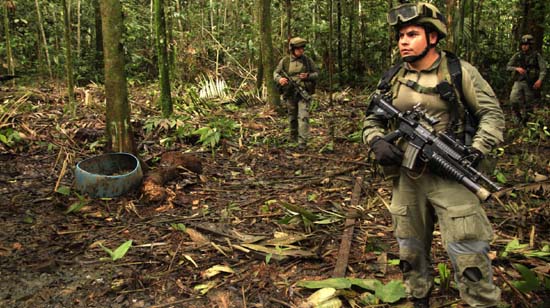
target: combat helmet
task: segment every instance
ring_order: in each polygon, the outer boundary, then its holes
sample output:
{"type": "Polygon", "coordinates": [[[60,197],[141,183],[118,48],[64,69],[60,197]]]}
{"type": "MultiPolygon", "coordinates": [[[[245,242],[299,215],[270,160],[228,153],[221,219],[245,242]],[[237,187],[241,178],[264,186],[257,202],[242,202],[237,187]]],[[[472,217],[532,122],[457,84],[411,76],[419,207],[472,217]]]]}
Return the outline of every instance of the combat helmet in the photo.
{"type": "Polygon", "coordinates": [[[289,43],[289,47],[291,50],[296,48],[305,47],[308,42],[307,40],[300,37],[294,37],[290,39],[289,43]]]}
{"type": "Polygon", "coordinates": [[[435,30],[438,34],[438,39],[443,39],[447,34],[447,28],[445,18],[434,4],[423,2],[416,3],[405,3],[393,8],[388,12],[387,19],[389,25],[394,27],[397,30],[405,25],[420,25],[427,26],[435,30]]]}
{"type": "Polygon", "coordinates": [[[522,45],[524,44],[528,44],[532,45],[534,42],[534,37],[530,34],[526,34],[521,37],[521,41],[520,41],[522,45]]]}

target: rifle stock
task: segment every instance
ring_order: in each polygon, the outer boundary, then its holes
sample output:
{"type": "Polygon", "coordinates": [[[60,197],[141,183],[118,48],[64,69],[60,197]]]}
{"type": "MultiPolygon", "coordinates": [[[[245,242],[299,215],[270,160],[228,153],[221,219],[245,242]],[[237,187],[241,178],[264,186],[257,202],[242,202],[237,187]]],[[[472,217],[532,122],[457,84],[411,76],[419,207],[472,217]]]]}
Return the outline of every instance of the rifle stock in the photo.
{"type": "Polygon", "coordinates": [[[485,201],[492,195],[489,191],[478,183],[483,182],[496,191],[501,190],[499,186],[482,173],[475,169],[473,165],[477,157],[472,150],[445,133],[436,133],[429,130],[418,121],[422,119],[431,124],[436,124],[437,120],[429,117],[421,110],[417,106],[410,111],[402,112],[386,101],[382,95],[376,93],[372,98],[370,111],[387,119],[396,119],[398,128],[384,137],[387,141],[392,142],[400,137],[405,139],[408,143],[402,166],[411,169],[418,158],[428,165],[432,171],[445,175],[459,182],[475,194],[480,200],[485,201]]]}

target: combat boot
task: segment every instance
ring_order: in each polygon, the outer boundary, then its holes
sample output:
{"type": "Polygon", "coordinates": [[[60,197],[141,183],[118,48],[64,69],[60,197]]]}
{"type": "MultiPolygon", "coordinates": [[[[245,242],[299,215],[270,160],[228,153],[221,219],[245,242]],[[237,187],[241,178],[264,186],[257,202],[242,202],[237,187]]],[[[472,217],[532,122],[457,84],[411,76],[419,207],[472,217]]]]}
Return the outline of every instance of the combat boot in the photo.
{"type": "Polygon", "coordinates": [[[423,298],[414,298],[412,299],[413,305],[414,308],[429,308],[430,306],[429,301],[429,297],[427,296],[423,298]]]}

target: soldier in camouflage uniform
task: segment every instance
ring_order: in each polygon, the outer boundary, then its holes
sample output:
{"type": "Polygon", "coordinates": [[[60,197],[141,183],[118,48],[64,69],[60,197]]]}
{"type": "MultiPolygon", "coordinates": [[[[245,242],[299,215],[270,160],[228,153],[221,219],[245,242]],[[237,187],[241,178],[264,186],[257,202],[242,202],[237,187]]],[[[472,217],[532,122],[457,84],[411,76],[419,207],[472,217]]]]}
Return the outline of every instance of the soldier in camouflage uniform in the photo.
{"type": "Polygon", "coordinates": [[[283,98],[287,104],[290,124],[290,128],[291,140],[298,143],[299,148],[305,148],[309,137],[309,108],[310,102],[306,101],[298,94],[297,90],[289,86],[288,80],[282,75],[283,69],[287,74],[310,94],[313,94],[315,90],[315,83],[318,77],[318,71],[313,61],[303,53],[307,42],[304,38],[294,37],[289,42],[290,55],[281,59],[273,73],[274,80],[282,90],[283,98]]]}
{"type": "MultiPolygon", "coordinates": [[[[376,162],[381,166],[386,177],[393,179],[393,194],[389,210],[392,216],[394,233],[399,245],[400,267],[408,294],[415,307],[430,307],[429,296],[434,285],[433,281],[430,254],[435,224],[439,223],[443,245],[449,256],[454,269],[454,277],[463,301],[473,307],[493,307],[500,301],[501,290],[493,283],[491,262],[488,256],[490,242],[493,238],[492,227],[477,197],[459,182],[439,175],[431,170],[419,159],[413,162],[414,166],[411,170],[403,166],[411,164],[403,162],[403,154],[408,144],[401,140],[394,145],[381,137],[395,129],[394,124],[369,111],[363,126],[363,141],[368,144],[376,162]]],[[[379,92],[383,92],[392,97],[392,104],[401,111],[410,110],[419,103],[428,115],[441,121],[430,127],[435,131],[448,130],[453,109],[450,102],[443,98],[436,87],[445,81],[451,83],[448,61],[451,54],[436,49],[437,42],[446,36],[447,30],[444,17],[434,5],[421,2],[404,4],[391,9],[387,16],[389,24],[395,28],[400,53],[403,63],[395,67],[397,71],[386,86],[379,85],[379,92]]],[[[465,107],[471,109],[479,121],[471,146],[481,156],[488,153],[503,140],[504,116],[495,94],[490,86],[472,65],[455,57],[461,68],[461,95],[452,83],[457,99],[459,118],[453,130],[456,136],[463,136],[465,128],[463,119],[465,107]]]]}
{"type": "Polygon", "coordinates": [[[528,116],[533,110],[540,95],[540,89],[546,73],[546,63],[541,54],[533,49],[534,38],[530,33],[522,36],[521,40],[520,51],[514,54],[510,59],[507,65],[507,70],[513,72],[512,75],[514,82],[509,98],[510,104],[517,118],[524,123],[527,121],[528,116]]]}

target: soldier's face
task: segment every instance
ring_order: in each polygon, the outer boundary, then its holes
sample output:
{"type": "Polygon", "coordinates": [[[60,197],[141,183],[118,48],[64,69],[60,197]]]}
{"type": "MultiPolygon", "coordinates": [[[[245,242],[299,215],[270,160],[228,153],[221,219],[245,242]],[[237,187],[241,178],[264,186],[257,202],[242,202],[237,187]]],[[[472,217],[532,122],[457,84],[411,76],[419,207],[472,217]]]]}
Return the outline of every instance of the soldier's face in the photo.
{"type": "Polygon", "coordinates": [[[293,52],[296,57],[299,57],[303,55],[304,53],[305,48],[303,47],[298,47],[293,49],[294,50],[293,52]]]}
{"type": "Polygon", "coordinates": [[[529,51],[530,47],[530,45],[528,44],[521,44],[521,50],[525,52],[529,51]]]}
{"type": "MultiPolygon", "coordinates": [[[[398,43],[400,54],[402,58],[420,55],[426,48],[428,44],[427,40],[428,38],[424,28],[420,26],[412,25],[402,27],[399,31],[399,39],[398,43]]],[[[435,44],[437,40],[437,36],[430,35],[430,40],[433,40],[432,44],[435,44]]]]}

